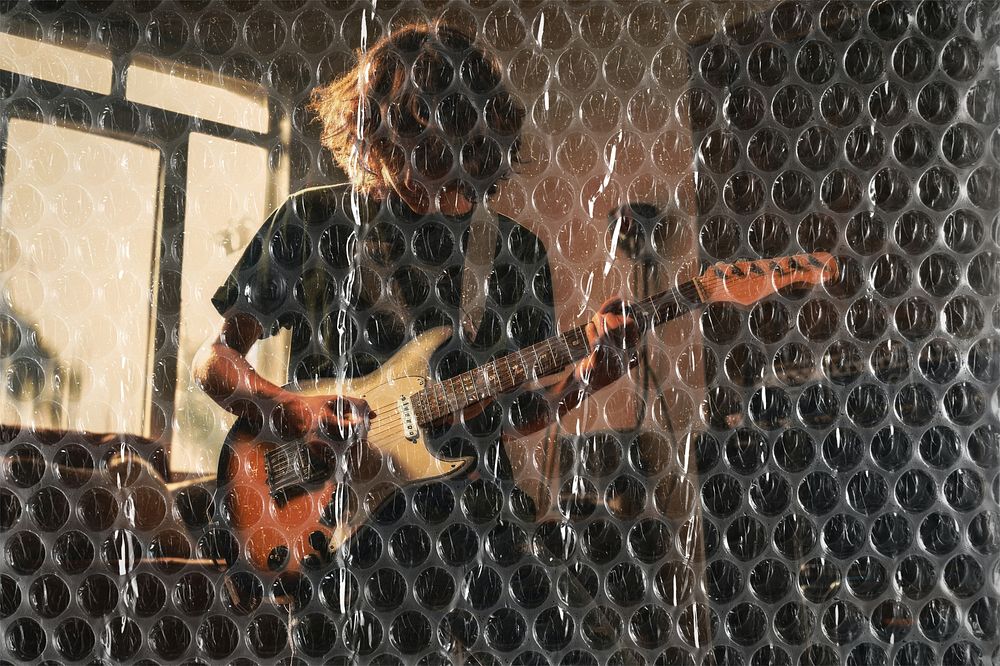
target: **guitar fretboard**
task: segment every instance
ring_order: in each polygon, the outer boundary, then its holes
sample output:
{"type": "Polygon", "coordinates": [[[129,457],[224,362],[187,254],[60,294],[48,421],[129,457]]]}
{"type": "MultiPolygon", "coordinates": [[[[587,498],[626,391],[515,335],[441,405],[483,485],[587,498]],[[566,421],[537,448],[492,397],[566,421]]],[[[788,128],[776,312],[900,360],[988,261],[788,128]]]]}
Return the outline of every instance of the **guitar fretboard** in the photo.
{"type": "MultiPolygon", "coordinates": [[[[419,422],[425,424],[458,412],[478,402],[512,390],[526,383],[558,371],[590,354],[591,350],[584,326],[578,326],[568,331],[517,351],[443,381],[428,384],[423,390],[410,397],[419,422]]],[[[702,303],[697,281],[697,277],[674,289],[668,290],[633,304],[633,311],[642,331],[686,313],[690,307],[702,303]]]]}

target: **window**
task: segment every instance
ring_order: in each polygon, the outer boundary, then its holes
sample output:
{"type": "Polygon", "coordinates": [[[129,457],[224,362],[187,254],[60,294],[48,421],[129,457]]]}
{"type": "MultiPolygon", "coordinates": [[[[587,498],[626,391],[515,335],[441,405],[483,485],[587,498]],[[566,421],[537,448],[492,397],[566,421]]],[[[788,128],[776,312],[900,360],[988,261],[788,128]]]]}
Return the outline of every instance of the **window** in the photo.
{"type": "Polygon", "coordinates": [[[0,256],[3,268],[2,309],[6,338],[1,362],[8,390],[1,393],[3,417],[39,427],[148,435],[151,356],[155,298],[160,190],[160,154],[156,148],[47,124],[15,119],[8,123],[0,229],[3,237],[0,256]]]}
{"type": "MultiPolygon", "coordinates": [[[[34,428],[119,433],[158,438],[168,424],[169,469],[187,475],[211,474],[232,417],[212,403],[192,381],[192,363],[199,349],[214,338],[222,321],[210,302],[216,287],[222,283],[278,197],[287,191],[287,160],[283,157],[273,171],[265,145],[281,129],[281,142],[288,143],[288,122],[276,123],[261,86],[173,61],[137,54],[124,61],[120,86],[115,83],[112,55],[0,32],[0,70],[64,86],[69,95],[105,95],[107,108],[131,108],[144,117],[147,134],[138,140],[82,119],[78,128],[61,125],[64,120],[11,117],[0,130],[3,137],[0,210],[0,374],[7,388],[0,392],[0,423],[17,423],[34,428]],[[164,117],[170,126],[190,128],[182,135],[157,136],[164,117]]],[[[252,359],[264,375],[281,381],[287,363],[286,336],[278,336],[255,348],[252,359]]]]}

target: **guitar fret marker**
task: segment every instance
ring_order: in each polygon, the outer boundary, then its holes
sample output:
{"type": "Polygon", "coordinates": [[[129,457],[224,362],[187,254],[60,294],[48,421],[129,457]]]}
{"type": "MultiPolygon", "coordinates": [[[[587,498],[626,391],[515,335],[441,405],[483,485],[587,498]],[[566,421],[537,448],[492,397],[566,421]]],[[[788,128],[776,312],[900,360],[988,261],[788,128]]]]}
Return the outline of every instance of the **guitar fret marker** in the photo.
{"type": "MultiPolygon", "coordinates": [[[[417,412],[421,422],[426,423],[445,417],[466,407],[557,371],[593,352],[583,325],[518,350],[450,379],[424,387],[417,412]]],[[[816,273],[805,268],[806,261],[815,266],[825,265],[818,256],[802,255],[779,260],[767,259],[710,267],[703,276],[694,277],[677,287],[634,304],[633,308],[643,330],[646,323],[658,324],[689,313],[690,304],[699,305],[715,300],[730,300],[746,304],[758,300],[762,289],[773,293],[778,277],[784,285],[792,283],[797,275],[801,282],[816,282],[816,273]],[[769,275],[776,278],[759,285],[755,276],[769,275]]]]}

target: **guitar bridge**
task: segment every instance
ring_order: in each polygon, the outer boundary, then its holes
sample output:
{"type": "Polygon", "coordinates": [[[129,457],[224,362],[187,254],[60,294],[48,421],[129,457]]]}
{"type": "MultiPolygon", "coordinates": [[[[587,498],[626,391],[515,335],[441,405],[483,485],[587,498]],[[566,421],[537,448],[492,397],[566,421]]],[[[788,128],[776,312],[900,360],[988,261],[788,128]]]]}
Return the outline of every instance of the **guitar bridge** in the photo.
{"type": "Polygon", "coordinates": [[[277,506],[281,507],[285,505],[290,498],[302,492],[301,486],[297,483],[295,479],[286,474],[275,474],[272,468],[271,459],[265,455],[265,461],[266,483],[268,487],[270,496],[277,506]]]}
{"type": "Polygon", "coordinates": [[[413,442],[417,441],[419,434],[419,429],[415,412],[411,401],[407,396],[403,395],[398,398],[397,404],[398,410],[401,417],[401,421],[404,437],[413,442]]]}

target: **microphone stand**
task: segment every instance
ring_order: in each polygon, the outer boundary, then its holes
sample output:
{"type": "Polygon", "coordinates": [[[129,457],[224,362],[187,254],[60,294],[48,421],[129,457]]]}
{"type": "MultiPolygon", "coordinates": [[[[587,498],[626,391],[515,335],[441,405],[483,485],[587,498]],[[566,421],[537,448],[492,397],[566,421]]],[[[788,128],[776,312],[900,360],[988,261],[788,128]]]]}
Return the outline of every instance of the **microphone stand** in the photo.
{"type": "MultiPolygon", "coordinates": [[[[630,278],[632,290],[638,300],[646,298],[656,291],[660,270],[660,262],[652,253],[650,240],[655,223],[662,213],[654,204],[639,202],[626,204],[615,209],[609,213],[609,228],[618,236],[615,246],[616,254],[631,261],[630,278]]],[[[644,334],[640,339],[637,350],[642,376],[640,399],[641,403],[637,411],[634,431],[640,431],[645,420],[649,401],[651,397],[663,404],[664,423],[670,443],[676,455],[678,443],[671,416],[666,408],[665,399],[661,379],[652,364],[652,356],[648,339],[644,334]]]]}

